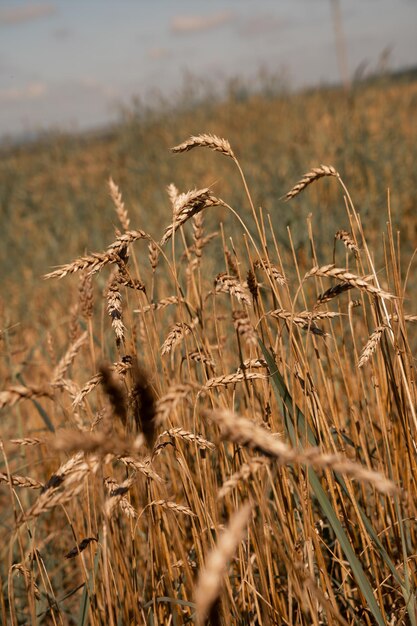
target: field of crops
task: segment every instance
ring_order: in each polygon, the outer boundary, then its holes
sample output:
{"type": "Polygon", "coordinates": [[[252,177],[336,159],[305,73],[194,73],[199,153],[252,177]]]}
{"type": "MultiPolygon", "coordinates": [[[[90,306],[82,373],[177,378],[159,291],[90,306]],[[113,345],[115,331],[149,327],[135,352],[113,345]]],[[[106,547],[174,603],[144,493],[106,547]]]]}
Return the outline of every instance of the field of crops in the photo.
{"type": "Polygon", "coordinates": [[[206,97],[198,104],[130,110],[121,124],[104,135],[46,137],[35,144],[6,149],[0,156],[2,292],[0,296],[0,516],[3,539],[0,549],[0,621],[5,624],[88,624],[337,625],[416,625],[417,413],[415,370],[417,303],[415,296],[417,213],[415,178],[417,155],[417,81],[386,78],[355,86],[349,94],[338,88],[291,94],[233,92],[222,102],[206,97]]]}

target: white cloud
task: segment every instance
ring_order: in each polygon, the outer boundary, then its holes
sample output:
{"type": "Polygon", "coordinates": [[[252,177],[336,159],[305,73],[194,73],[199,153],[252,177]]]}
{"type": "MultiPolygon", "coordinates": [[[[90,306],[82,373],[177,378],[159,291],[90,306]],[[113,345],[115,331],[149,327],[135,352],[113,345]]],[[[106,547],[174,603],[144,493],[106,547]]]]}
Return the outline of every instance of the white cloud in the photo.
{"type": "Polygon", "coordinates": [[[234,15],[231,11],[224,11],[209,15],[204,16],[202,15],[191,15],[177,16],[172,19],[170,28],[172,32],[181,34],[188,33],[199,32],[216,28],[224,24],[229,22],[233,19],[234,15]]]}
{"type": "Polygon", "coordinates": [[[21,102],[38,99],[45,95],[47,91],[47,88],[45,84],[41,82],[33,82],[21,87],[13,87],[2,89],[0,91],[0,102],[7,103],[12,103],[21,102]]]}
{"type": "Polygon", "coordinates": [[[38,3],[34,4],[27,4],[20,7],[12,7],[12,6],[0,9],[0,25],[15,24],[30,21],[52,15],[52,14],[56,13],[56,6],[51,3],[38,3]]]}

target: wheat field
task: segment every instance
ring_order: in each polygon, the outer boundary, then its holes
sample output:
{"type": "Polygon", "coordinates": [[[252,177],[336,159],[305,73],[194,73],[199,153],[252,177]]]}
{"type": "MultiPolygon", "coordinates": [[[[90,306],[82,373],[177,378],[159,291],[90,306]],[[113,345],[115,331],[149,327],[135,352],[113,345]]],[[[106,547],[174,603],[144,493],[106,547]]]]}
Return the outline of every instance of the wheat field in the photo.
{"type": "Polygon", "coordinates": [[[2,331],[4,385],[0,391],[1,429],[0,499],[3,540],[0,550],[0,616],[3,624],[181,625],[417,625],[416,587],[416,453],[417,411],[414,362],[416,316],[411,249],[403,246],[392,216],[391,191],[385,198],[383,228],[376,234],[373,222],[357,210],[349,176],[333,162],[306,164],[277,200],[282,215],[296,210],[297,203],[323,189],[343,207],[336,226],[318,231],[312,215],[305,216],[303,233],[295,234],[258,203],[239,152],[233,141],[203,129],[171,146],[177,169],[208,152],[227,173],[242,202],[234,205],[219,185],[204,176],[200,186],[178,189],[174,180],[164,191],[166,208],[162,227],[149,230],[144,216],[138,221],[128,204],[116,172],[102,183],[113,206],[114,238],[104,247],[83,251],[43,275],[50,292],[49,309],[62,295],[70,314],[40,339],[31,331],[23,341],[34,341],[30,359],[19,361],[19,336],[5,324],[2,331]],[[305,237],[302,248],[293,238],[305,237]]]}

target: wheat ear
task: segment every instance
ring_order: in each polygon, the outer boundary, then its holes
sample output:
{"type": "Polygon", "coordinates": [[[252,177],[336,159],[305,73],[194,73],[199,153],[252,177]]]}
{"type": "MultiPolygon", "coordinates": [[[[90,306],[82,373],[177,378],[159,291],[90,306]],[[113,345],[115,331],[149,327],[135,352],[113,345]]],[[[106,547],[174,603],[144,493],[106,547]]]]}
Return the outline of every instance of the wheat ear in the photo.
{"type": "Polygon", "coordinates": [[[201,572],[196,586],[195,596],[197,619],[197,626],[203,626],[209,616],[210,611],[214,604],[220,592],[222,580],[227,568],[228,563],[232,557],[237,547],[242,540],[251,515],[251,505],[247,503],[231,517],[226,529],[219,538],[216,547],[211,551],[206,560],[205,566],[201,572]]]}
{"type": "Polygon", "coordinates": [[[323,165],[323,164],[318,167],[314,168],[303,176],[291,190],[281,198],[287,201],[298,195],[302,191],[308,186],[320,178],[326,176],[338,176],[338,173],[334,167],[330,165],[323,165]]]}
{"type": "Polygon", "coordinates": [[[212,150],[220,152],[225,155],[235,159],[235,156],[231,148],[229,141],[212,134],[201,134],[196,136],[192,136],[187,140],[171,149],[172,153],[180,153],[188,151],[196,147],[206,147],[212,150]]]}

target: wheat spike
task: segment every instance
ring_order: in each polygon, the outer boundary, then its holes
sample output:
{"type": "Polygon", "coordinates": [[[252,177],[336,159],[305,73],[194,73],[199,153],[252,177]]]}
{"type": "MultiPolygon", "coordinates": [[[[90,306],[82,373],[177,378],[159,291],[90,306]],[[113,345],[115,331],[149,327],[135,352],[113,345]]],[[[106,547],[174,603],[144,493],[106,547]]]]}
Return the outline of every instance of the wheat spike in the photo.
{"type": "Polygon", "coordinates": [[[66,452],[82,451],[82,453],[93,454],[98,458],[108,455],[128,456],[130,454],[135,454],[143,448],[145,441],[142,434],[135,437],[119,437],[113,432],[110,438],[107,431],[99,431],[87,433],[71,430],[62,431],[51,443],[51,446],[56,450],[66,452]]]}
{"type": "MultiPolygon", "coordinates": [[[[73,403],[73,407],[75,408],[81,404],[86,396],[102,381],[102,373],[97,373],[88,381],[84,385],[79,392],[74,398],[73,403]]],[[[131,367],[131,362],[129,358],[125,357],[122,361],[116,363],[111,367],[120,375],[118,376],[123,376],[131,367]]]]}
{"type": "Polygon", "coordinates": [[[353,285],[346,283],[340,283],[333,286],[328,289],[319,295],[317,299],[316,306],[321,305],[337,297],[343,293],[349,290],[353,289],[353,285]]]}
{"type": "Polygon", "coordinates": [[[282,319],[292,323],[300,327],[304,330],[309,331],[316,335],[322,336],[326,336],[326,333],[315,325],[313,316],[310,313],[308,317],[306,315],[293,313],[280,308],[266,313],[267,316],[277,319],[282,319]]]}
{"type": "Polygon", "coordinates": [[[165,483],[164,479],[159,476],[150,466],[150,461],[138,460],[133,457],[121,455],[116,458],[127,467],[136,471],[142,474],[147,478],[154,480],[159,483],[165,483]]]}
{"type": "Polygon", "coordinates": [[[124,251],[131,243],[140,239],[144,239],[151,240],[150,236],[143,230],[129,230],[122,234],[117,237],[115,241],[110,244],[107,248],[107,254],[114,254],[118,255],[124,251]]]}
{"type": "Polygon", "coordinates": [[[216,546],[207,557],[205,565],[199,576],[195,593],[195,597],[197,618],[197,625],[201,626],[205,625],[211,609],[215,602],[220,592],[223,577],[226,572],[227,565],[244,536],[252,511],[250,504],[244,504],[230,519],[226,529],[220,536],[216,546]]]}
{"type": "Polygon", "coordinates": [[[287,284],[287,280],[285,276],[279,271],[277,267],[270,263],[269,259],[263,258],[262,261],[259,259],[254,262],[254,269],[263,269],[270,278],[282,286],[287,284]]]}
{"type": "Polygon", "coordinates": [[[358,367],[361,368],[367,363],[379,344],[382,337],[383,332],[386,330],[386,326],[378,326],[369,337],[368,341],[363,349],[358,363],[358,367]]]}
{"type": "Polygon", "coordinates": [[[209,379],[204,386],[205,389],[211,389],[211,388],[233,384],[247,380],[267,380],[270,376],[256,373],[250,373],[238,371],[232,374],[219,376],[214,378],[209,379]]]}
{"type": "Polygon", "coordinates": [[[255,273],[252,269],[249,269],[247,273],[247,278],[246,282],[248,287],[248,289],[254,301],[256,302],[259,294],[259,286],[255,273]]]}
{"type": "MultiPolygon", "coordinates": [[[[417,323],[417,315],[405,314],[404,314],[403,318],[405,322],[413,323],[417,323]]],[[[396,322],[400,321],[401,317],[400,317],[396,314],[392,315],[390,315],[390,320],[396,322]]]]}
{"type": "Polygon", "coordinates": [[[267,363],[264,359],[260,358],[257,358],[253,359],[247,359],[242,363],[242,367],[239,367],[237,371],[238,372],[252,368],[268,368],[267,363]]]}
{"type": "Polygon", "coordinates": [[[314,168],[303,176],[291,190],[281,198],[287,201],[298,195],[302,191],[309,185],[320,178],[326,176],[338,176],[339,174],[333,166],[323,164],[318,167],[314,168]]]}
{"type": "Polygon", "coordinates": [[[25,477],[17,475],[9,475],[0,471],[0,483],[2,482],[10,484],[14,487],[24,487],[34,489],[42,489],[44,484],[30,477],[25,477]]]}
{"type": "Polygon", "coordinates": [[[248,419],[236,415],[230,411],[217,411],[205,411],[204,416],[209,417],[219,426],[223,438],[233,442],[247,447],[270,458],[274,458],[279,464],[294,463],[301,463],[309,466],[314,465],[323,469],[330,468],[337,472],[348,475],[355,479],[370,482],[380,491],[384,493],[392,493],[398,490],[392,481],[388,480],[378,472],[372,471],[337,454],[322,452],[318,446],[300,450],[292,448],[261,426],[248,419]]]}
{"type": "Polygon", "coordinates": [[[151,241],[148,246],[148,257],[153,273],[156,269],[158,264],[159,256],[159,249],[157,245],[154,241],[151,241]]]}
{"type": "Polygon", "coordinates": [[[133,519],[137,518],[137,513],[124,494],[128,493],[129,489],[136,480],[136,472],[135,474],[127,479],[120,485],[113,479],[109,477],[105,478],[104,481],[109,493],[109,498],[105,504],[104,508],[106,516],[110,517],[118,504],[119,509],[129,518],[133,519]]]}
{"type": "Polygon", "coordinates": [[[249,306],[252,304],[248,291],[247,286],[239,282],[239,281],[235,276],[225,273],[221,273],[216,276],[215,281],[215,293],[228,293],[233,296],[239,301],[249,306]]]}
{"type": "Polygon", "coordinates": [[[44,275],[44,279],[57,278],[62,278],[69,274],[88,269],[90,276],[101,270],[104,266],[110,263],[120,263],[120,254],[122,254],[130,243],[143,238],[150,239],[149,235],[143,231],[136,230],[126,232],[118,237],[113,243],[109,245],[106,252],[102,253],[93,253],[89,255],[81,257],[68,264],[60,266],[57,270],[44,275]]]}
{"type": "Polygon", "coordinates": [[[172,207],[174,207],[177,198],[180,194],[179,191],[174,183],[170,183],[166,188],[167,193],[171,203],[172,207]]]}
{"type": "Polygon", "coordinates": [[[83,316],[87,320],[91,318],[93,313],[94,297],[93,291],[92,276],[88,274],[81,275],[80,279],[79,290],[79,301],[80,311],[83,316]]]}
{"type": "Polygon", "coordinates": [[[162,499],[151,502],[148,506],[159,506],[164,509],[172,511],[186,515],[192,517],[196,517],[196,515],[190,508],[183,505],[180,505],[172,501],[162,499]]]}
{"type": "MultiPolygon", "coordinates": [[[[84,488],[84,479],[87,474],[91,473],[95,474],[99,470],[100,464],[97,457],[90,456],[87,461],[82,453],[77,453],[74,457],[70,458],[51,478],[43,487],[41,495],[35,503],[23,514],[18,518],[17,523],[18,526],[24,522],[38,517],[43,513],[59,505],[64,505],[78,495],[84,488]]],[[[76,434],[85,437],[85,433],[78,433],[76,434]]]]}
{"type": "Polygon", "coordinates": [[[72,559],[78,555],[87,548],[90,543],[94,541],[97,542],[99,538],[95,537],[88,537],[86,538],[85,538],[72,549],[67,553],[65,554],[64,558],[68,559],[72,559]]]}
{"type": "Polygon", "coordinates": [[[258,341],[256,332],[246,312],[242,310],[235,310],[232,314],[234,325],[237,332],[248,345],[257,345],[258,341]]]}
{"type": "Polygon", "coordinates": [[[172,304],[176,304],[185,301],[177,296],[170,296],[159,301],[146,306],[141,309],[135,309],[134,312],[141,313],[145,313],[154,310],[158,311],[167,307],[172,304]]]}
{"type": "Polygon", "coordinates": [[[239,265],[235,254],[234,256],[226,246],[224,250],[226,260],[228,269],[233,276],[238,277],[239,275],[239,265]]]}
{"type": "Polygon", "coordinates": [[[152,449],[156,435],[155,430],[157,426],[157,418],[155,394],[148,375],[145,369],[135,362],[132,367],[132,371],[133,387],[130,395],[130,399],[136,426],[143,434],[148,447],[152,449]]]}
{"type": "Polygon", "coordinates": [[[12,439],[11,438],[10,443],[17,445],[26,446],[30,446],[41,445],[45,443],[44,441],[38,438],[23,438],[21,439],[12,439]]]}
{"type": "Polygon", "coordinates": [[[117,255],[104,253],[92,253],[90,254],[79,258],[70,263],[60,266],[55,270],[43,276],[44,279],[58,278],[60,279],[70,274],[85,270],[89,270],[91,274],[95,273],[100,270],[109,263],[117,263],[117,255]]]}
{"type": "Polygon", "coordinates": [[[184,429],[181,427],[176,427],[163,432],[159,437],[168,436],[174,439],[180,439],[185,441],[189,443],[194,443],[201,449],[208,449],[213,450],[216,445],[209,441],[200,435],[197,435],[184,429]]]}
{"type": "Polygon", "coordinates": [[[335,239],[337,240],[341,240],[345,246],[345,247],[351,251],[357,256],[359,252],[358,246],[356,244],[351,234],[348,232],[344,230],[338,230],[335,235],[335,239]]]}
{"type": "Polygon", "coordinates": [[[0,410],[6,406],[14,406],[18,402],[25,399],[29,399],[39,397],[51,397],[50,391],[42,387],[33,385],[26,386],[20,385],[14,385],[5,390],[0,392],[0,410]]]}
{"type": "Polygon", "coordinates": [[[63,378],[67,370],[73,362],[75,358],[79,352],[81,348],[87,340],[88,336],[88,332],[86,330],[69,348],[58,364],[54,370],[52,377],[51,385],[55,385],[60,382],[63,378]]]}
{"type": "Polygon", "coordinates": [[[218,499],[222,499],[243,481],[247,481],[259,471],[259,469],[263,468],[269,465],[269,460],[263,456],[258,458],[253,458],[250,462],[242,464],[238,471],[231,476],[223,484],[217,495],[218,499]]]}
{"type": "Polygon", "coordinates": [[[161,355],[163,356],[171,352],[178,344],[182,342],[183,338],[190,333],[193,328],[198,324],[198,318],[195,318],[190,324],[183,322],[179,322],[175,324],[169,333],[166,339],[161,347],[161,355]]]}
{"type": "Polygon", "coordinates": [[[177,384],[170,387],[169,388],[166,394],[159,398],[156,404],[156,420],[159,426],[160,425],[164,424],[175,410],[180,402],[188,399],[193,386],[189,384],[177,384]]]}
{"type": "Polygon", "coordinates": [[[327,277],[331,277],[346,283],[354,287],[367,292],[377,297],[391,300],[396,299],[396,296],[385,291],[370,284],[364,279],[355,275],[343,268],[337,268],[332,264],[322,266],[320,267],[316,266],[306,273],[304,279],[305,280],[313,276],[327,277]]]}
{"type": "Polygon", "coordinates": [[[172,153],[180,153],[188,151],[196,147],[206,147],[213,150],[235,159],[235,156],[231,148],[229,141],[212,134],[201,134],[196,136],[192,136],[187,140],[171,149],[172,153]]]}
{"type": "Polygon", "coordinates": [[[122,299],[119,287],[119,273],[118,270],[110,283],[106,291],[107,307],[107,311],[111,319],[112,327],[115,333],[117,346],[119,346],[123,343],[125,334],[125,327],[122,320],[122,299]]]}
{"type": "Polygon", "coordinates": [[[112,368],[107,364],[103,363],[99,368],[103,389],[109,399],[112,409],[113,415],[117,416],[121,421],[123,425],[126,425],[127,419],[126,393],[124,387],[114,374],[112,368]]]}
{"type": "Polygon", "coordinates": [[[123,201],[122,196],[118,186],[114,182],[110,176],[109,181],[109,187],[110,195],[112,199],[115,206],[116,213],[118,217],[121,224],[125,231],[129,230],[130,221],[127,210],[123,201]]]}
{"type": "Polygon", "coordinates": [[[179,195],[174,202],[174,209],[173,222],[166,228],[159,245],[162,247],[170,239],[177,229],[192,217],[204,209],[209,207],[222,205],[224,207],[224,202],[214,196],[208,188],[198,190],[196,189],[179,195]]]}

